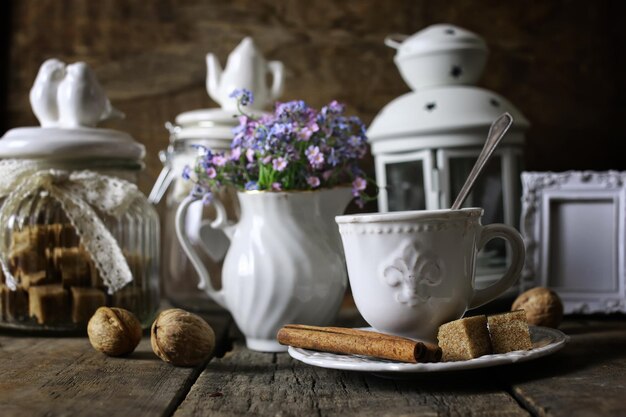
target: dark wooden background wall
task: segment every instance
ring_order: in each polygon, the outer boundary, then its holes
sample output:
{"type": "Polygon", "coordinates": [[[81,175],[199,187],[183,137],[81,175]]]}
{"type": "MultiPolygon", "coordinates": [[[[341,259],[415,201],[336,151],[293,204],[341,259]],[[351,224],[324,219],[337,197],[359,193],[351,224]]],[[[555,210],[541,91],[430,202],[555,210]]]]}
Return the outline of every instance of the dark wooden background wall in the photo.
{"type": "Polygon", "coordinates": [[[2,129],[37,123],[28,105],[28,92],[41,61],[53,56],[69,62],[83,60],[93,66],[115,106],[127,113],[127,120],[108,125],[129,132],[148,147],[147,170],[141,185],[146,192],[161,167],[155,153],[166,146],[168,135],[162,125],[182,111],[214,106],[205,91],[205,52],[214,52],[223,60],[245,35],[252,35],[267,58],[282,60],[287,68],[285,99],[301,98],[318,107],[335,98],[345,102],[368,123],[387,102],[408,90],[392,62],[394,51],[382,45],[385,35],[395,32],[411,34],[433,23],[450,22],[484,35],[492,52],[480,85],[501,93],[517,105],[533,124],[526,148],[526,167],[533,170],[602,169],[626,169],[626,156],[617,151],[626,140],[626,129],[622,123],[626,115],[626,24],[626,2],[576,0],[510,1],[488,0],[314,0],[180,0],[137,1],[125,0],[23,0],[2,2],[1,17],[0,121],[2,129]]]}

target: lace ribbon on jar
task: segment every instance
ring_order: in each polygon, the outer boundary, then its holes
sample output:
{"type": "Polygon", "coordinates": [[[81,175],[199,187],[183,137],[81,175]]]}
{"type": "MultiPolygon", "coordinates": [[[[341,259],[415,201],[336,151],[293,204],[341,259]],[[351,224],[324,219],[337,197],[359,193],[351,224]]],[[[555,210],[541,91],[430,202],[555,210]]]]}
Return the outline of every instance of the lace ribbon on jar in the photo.
{"type": "Polygon", "coordinates": [[[87,170],[79,171],[68,171],[52,169],[42,169],[35,161],[21,160],[2,160],[0,164],[0,199],[4,199],[0,211],[0,264],[5,275],[6,285],[12,289],[16,288],[16,280],[9,270],[7,256],[9,249],[7,245],[7,227],[9,219],[16,211],[20,203],[34,193],[45,191],[58,201],[96,267],[110,295],[133,280],[131,271],[116,238],[112,235],[94,208],[100,212],[118,219],[126,212],[134,201],[143,196],[135,185],[127,181],[87,170]]]}

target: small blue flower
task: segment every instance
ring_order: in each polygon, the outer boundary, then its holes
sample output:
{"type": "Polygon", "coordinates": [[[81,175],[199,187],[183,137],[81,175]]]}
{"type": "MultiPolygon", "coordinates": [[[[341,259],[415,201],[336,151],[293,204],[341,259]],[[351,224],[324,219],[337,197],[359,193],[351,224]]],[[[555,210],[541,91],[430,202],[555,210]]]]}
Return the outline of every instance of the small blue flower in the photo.
{"type": "Polygon", "coordinates": [[[207,191],[204,187],[198,184],[196,184],[192,189],[190,194],[197,197],[204,196],[204,195],[207,191]]]}
{"type": "Polygon", "coordinates": [[[258,185],[256,181],[250,181],[245,184],[245,189],[248,191],[258,190],[259,189],[258,185]]]}
{"type": "Polygon", "coordinates": [[[338,115],[344,112],[345,108],[345,106],[335,100],[334,100],[322,108],[320,112],[322,114],[325,116],[334,115],[338,115]]]}
{"type": "Polygon", "coordinates": [[[291,124],[285,123],[275,123],[270,130],[270,135],[273,136],[282,141],[288,140],[292,130],[291,124]]]}
{"type": "Polygon", "coordinates": [[[275,112],[276,116],[279,120],[288,122],[299,121],[305,121],[304,119],[308,118],[309,108],[304,101],[300,100],[290,101],[291,102],[281,103],[277,104],[275,112]]]}
{"type": "Polygon", "coordinates": [[[186,180],[188,180],[190,179],[191,167],[188,165],[186,165],[183,169],[182,174],[182,178],[186,180]]]}
{"type": "Polygon", "coordinates": [[[253,94],[250,90],[244,89],[236,89],[228,96],[231,98],[236,98],[240,105],[245,106],[246,106],[253,103],[254,102],[254,98],[253,94]]]}
{"type": "Polygon", "coordinates": [[[331,148],[330,152],[328,156],[328,162],[331,166],[335,166],[339,164],[339,160],[336,155],[336,152],[334,148],[331,148]]]}

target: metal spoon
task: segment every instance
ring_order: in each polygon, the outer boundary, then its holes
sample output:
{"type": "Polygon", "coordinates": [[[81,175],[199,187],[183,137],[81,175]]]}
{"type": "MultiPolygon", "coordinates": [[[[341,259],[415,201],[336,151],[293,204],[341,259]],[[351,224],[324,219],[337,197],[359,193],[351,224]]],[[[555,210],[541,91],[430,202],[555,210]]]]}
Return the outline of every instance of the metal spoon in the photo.
{"type": "Polygon", "coordinates": [[[508,113],[504,113],[495,120],[490,127],[486,142],[468,177],[451,208],[454,210],[459,210],[473,188],[477,179],[500,141],[511,125],[513,121],[512,116],[508,113]]]}

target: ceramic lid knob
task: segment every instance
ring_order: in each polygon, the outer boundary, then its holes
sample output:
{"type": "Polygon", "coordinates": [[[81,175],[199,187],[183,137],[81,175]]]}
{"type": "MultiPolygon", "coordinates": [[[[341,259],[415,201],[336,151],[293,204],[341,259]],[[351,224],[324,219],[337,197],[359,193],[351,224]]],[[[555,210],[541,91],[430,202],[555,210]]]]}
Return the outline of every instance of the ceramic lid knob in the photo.
{"type": "Polygon", "coordinates": [[[427,27],[411,36],[394,34],[388,36],[385,40],[386,45],[397,50],[394,60],[404,80],[414,90],[443,85],[470,85],[476,83],[481,75],[485,65],[488,51],[485,41],[477,34],[456,26],[448,24],[438,24],[427,27]]]}
{"type": "Polygon", "coordinates": [[[132,160],[141,160],[145,154],[145,148],[126,133],[109,129],[95,128],[97,124],[108,119],[124,117],[123,113],[113,108],[94,72],[85,62],[79,62],[68,65],[57,59],[48,59],[41,65],[29,95],[32,110],[42,127],[22,127],[9,130],[0,141],[0,158],[32,158],[54,160],[105,158],[132,160]]]}
{"type": "Polygon", "coordinates": [[[31,89],[29,97],[32,110],[39,121],[41,126],[46,127],[58,126],[59,113],[57,102],[57,93],[58,87],[65,75],[65,63],[57,59],[48,59],[41,66],[31,89]]]}
{"type": "Polygon", "coordinates": [[[114,118],[123,118],[124,115],[112,106],[104,91],[91,68],[85,62],[78,62],[67,66],[65,76],[58,86],[57,97],[57,103],[59,110],[59,121],[58,126],[71,128],[76,127],[94,127],[102,121],[114,118]]]}
{"type": "Polygon", "coordinates": [[[92,69],[85,62],[79,62],[69,65],[57,59],[49,59],[42,64],[30,92],[30,101],[33,112],[38,119],[42,127],[65,127],[69,128],[82,127],[95,127],[99,122],[113,118],[121,118],[125,115],[112,107],[92,69]]]}

